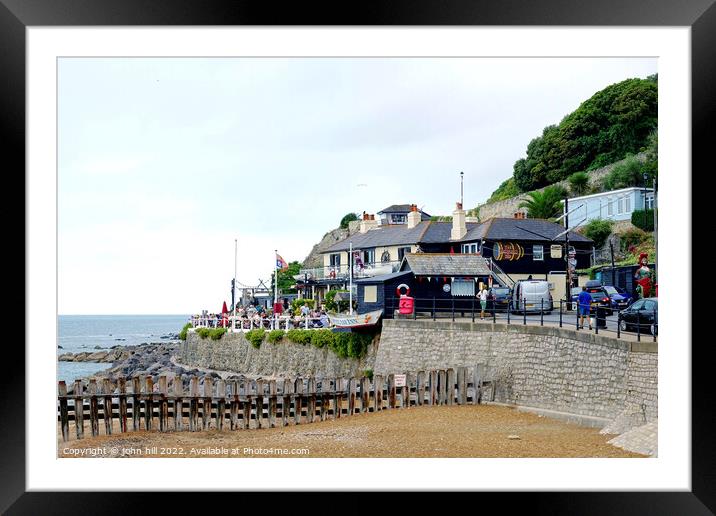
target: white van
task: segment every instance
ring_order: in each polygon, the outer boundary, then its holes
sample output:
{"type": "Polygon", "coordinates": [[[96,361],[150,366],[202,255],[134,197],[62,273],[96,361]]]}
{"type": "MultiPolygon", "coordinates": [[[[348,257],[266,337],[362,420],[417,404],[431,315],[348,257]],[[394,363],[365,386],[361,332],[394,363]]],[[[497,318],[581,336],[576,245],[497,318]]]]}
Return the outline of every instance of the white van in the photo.
{"type": "Polygon", "coordinates": [[[512,293],[512,300],[511,307],[513,312],[534,312],[539,313],[541,309],[546,313],[553,311],[553,300],[549,288],[549,282],[545,280],[520,280],[515,283],[512,293]]]}

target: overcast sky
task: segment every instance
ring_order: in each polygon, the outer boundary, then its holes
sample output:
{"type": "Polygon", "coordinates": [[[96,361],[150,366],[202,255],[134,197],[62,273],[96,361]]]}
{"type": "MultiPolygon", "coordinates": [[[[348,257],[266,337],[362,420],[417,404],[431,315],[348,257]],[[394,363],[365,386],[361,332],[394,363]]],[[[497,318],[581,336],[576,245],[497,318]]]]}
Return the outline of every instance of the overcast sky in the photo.
{"type": "Polygon", "coordinates": [[[230,281],[234,273],[234,238],[239,239],[238,280],[249,285],[271,276],[274,248],[288,261],[302,261],[315,243],[349,211],[374,213],[391,204],[415,203],[431,214],[450,214],[460,195],[459,171],[465,171],[465,207],[484,202],[500,183],[511,176],[513,162],[524,156],[527,144],[548,124],[555,124],[598,90],[627,78],[644,77],[657,72],[657,59],[475,59],[226,58],[206,59],[100,59],[74,58],[59,60],[59,167],[58,174],[59,313],[64,314],[182,314],[219,310],[223,301],[230,302],[230,281]]]}

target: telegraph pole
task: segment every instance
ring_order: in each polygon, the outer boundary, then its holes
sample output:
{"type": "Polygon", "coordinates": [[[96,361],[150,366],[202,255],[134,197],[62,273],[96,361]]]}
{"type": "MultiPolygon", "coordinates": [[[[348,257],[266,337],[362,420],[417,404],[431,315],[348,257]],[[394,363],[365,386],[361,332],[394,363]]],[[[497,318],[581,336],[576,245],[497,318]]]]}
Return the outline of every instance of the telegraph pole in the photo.
{"type": "Polygon", "coordinates": [[[658,270],[658,241],[657,208],[657,200],[656,181],[656,177],[653,178],[654,202],[653,208],[654,228],[654,234],[655,256],[654,279],[654,283],[658,283],[657,268],[658,270]]]}
{"type": "Polygon", "coordinates": [[[461,205],[465,205],[463,203],[463,182],[464,172],[462,171],[460,172],[461,182],[461,199],[460,201],[461,205]]]}
{"type": "Polygon", "coordinates": [[[571,279],[571,273],[569,251],[569,240],[568,236],[569,232],[568,215],[569,212],[568,207],[568,197],[565,196],[564,202],[565,218],[564,217],[565,225],[565,256],[566,268],[565,291],[565,299],[567,310],[568,312],[570,307],[571,279]]]}

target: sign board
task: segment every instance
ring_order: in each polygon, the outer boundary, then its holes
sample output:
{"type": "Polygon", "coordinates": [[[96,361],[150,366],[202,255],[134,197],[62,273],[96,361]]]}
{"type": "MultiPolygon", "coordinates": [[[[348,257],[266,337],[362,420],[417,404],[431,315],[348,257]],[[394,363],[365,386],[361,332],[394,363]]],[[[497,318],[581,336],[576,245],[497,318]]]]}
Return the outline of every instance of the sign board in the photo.
{"type": "Polygon", "coordinates": [[[552,258],[556,258],[558,259],[562,257],[562,246],[560,245],[551,245],[550,248],[550,257],[552,258]]]}
{"type": "Polygon", "coordinates": [[[396,374],[395,376],[394,374],[395,387],[404,387],[406,384],[406,375],[404,374],[396,374]]]}

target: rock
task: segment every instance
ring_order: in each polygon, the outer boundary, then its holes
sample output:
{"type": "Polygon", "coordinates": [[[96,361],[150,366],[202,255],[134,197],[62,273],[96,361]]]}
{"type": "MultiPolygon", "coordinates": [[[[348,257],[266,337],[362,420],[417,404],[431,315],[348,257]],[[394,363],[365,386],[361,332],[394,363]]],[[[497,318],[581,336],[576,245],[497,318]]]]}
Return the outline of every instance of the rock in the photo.
{"type": "Polygon", "coordinates": [[[519,435],[508,435],[507,438],[511,440],[519,440],[521,439],[519,435]]]}
{"type": "Polygon", "coordinates": [[[66,353],[59,356],[58,359],[60,361],[74,362],[75,360],[75,356],[71,353],[66,353]]]}
{"type": "Polygon", "coordinates": [[[98,345],[97,345],[93,348],[96,349],[102,349],[102,347],[98,345]]]}
{"type": "Polygon", "coordinates": [[[57,345],[58,349],[64,349],[63,346],[59,345],[58,346],[57,345]]]}
{"type": "Polygon", "coordinates": [[[105,352],[99,351],[101,352],[96,352],[89,355],[86,358],[87,361],[98,362],[100,362],[107,357],[107,352],[105,352]]]}

